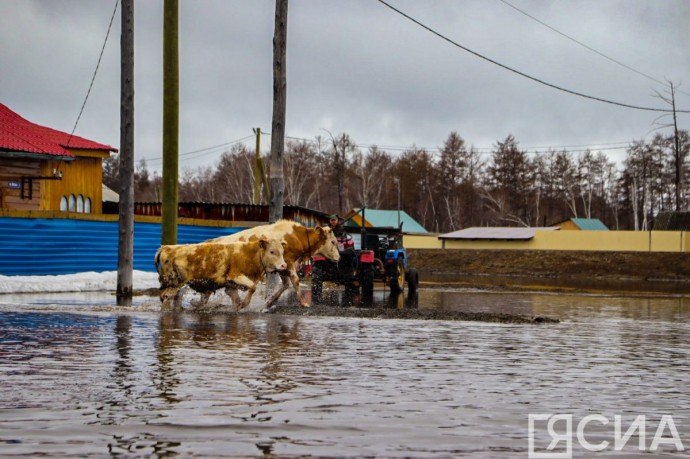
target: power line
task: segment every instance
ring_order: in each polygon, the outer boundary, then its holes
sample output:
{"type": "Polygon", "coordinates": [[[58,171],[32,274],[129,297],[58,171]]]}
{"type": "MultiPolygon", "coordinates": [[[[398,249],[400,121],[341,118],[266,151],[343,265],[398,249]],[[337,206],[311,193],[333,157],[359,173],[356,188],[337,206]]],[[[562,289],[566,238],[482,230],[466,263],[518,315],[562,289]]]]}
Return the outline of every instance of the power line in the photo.
{"type": "MultiPolygon", "coordinates": [[[[592,144],[579,144],[559,146],[546,146],[524,147],[520,149],[530,153],[539,153],[546,152],[551,150],[558,151],[566,150],[571,153],[584,152],[593,150],[600,151],[627,149],[630,143],[627,140],[622,142],[612,142],[592,144]]],[[[232,141],[183,153],[179,155],[185,161],[199,158],[206,155],[223,151],[229,146],[247,141],[256,137],[253,135],[249,135],[232,141]]],[[[405,146],[374,144],[366,144],[358,143],[355,147],[367,149],[375,147],[385,151],[397,151],[402,152],[410,150],[412,146],[405,146]]],[[[424,150],[433,154],[437,154],[441,152],[441,148],[437,147],[432,147],[414,146],[417,150],[424,150]]],[[[475,150],[482,154],[493,152],[494,147],[480,147],[470,146],[470,148],[475,150]]],[[[316,143],[315,139],[291,136],[284,136],[288,139],[311,143],[316,143]]],[[[140,158],[148,163],[156,163],[162,161],[162,156],[150,158],[140,158]]],[[[271,136],[271,133],[262,131],[262,135],[271,136]]]]}
{"type": "MultiPolygon", "coordinates": [[[[609,104],[632,109],[648,111],[669,113],[673,111],[671,110],[639,106],[613,101],[582,93],[564,88],[529,75],[501,63],[472,50],[454,41],[389,4],[383,0],[377,0],[382,4],[409,20],[433,34],[459,48],[491,63],[523,77],[552,88],[573,95],[609,104]]],[[[676,113],[690,113],[690,110],[676,110],[676,113]]]]}
{"type": "MultiPolygon", "coordinates": [[[[226,147],[231,146],[235,144],[244,142],[255,137],[253,134],[239,139],[224,143],[191,151],[183,153],[179,155],[180,158],[185,157],[184,161],[191,159],[197,159],[203,156],[213,153],[217,153],[225,150],[226,147]]],[[[146,161],[155,163],[162,161],[162,155],[157,157],[149,158],[141,158],[146,161]]]]}
{"type": "MultiPolygon", "coordinates": [[[[668,86],[668,84],[649,75],[627,65],[595,49],[560,31],[526,12],[505,0],[498,0],[501,2],[520,13],[560,35],[610,61],[633,72],[657,83],[668,86]]],[[[690,94],[683,92],[685,94],[690,95],[690,94]]]]}
{"type": "Polygon", "coordinates": [[[110,21],[105,38],[97,63],[95,70],[93,75],[85,98],[80,110],[74,126],[67,142],[68,146],[76,130],[77,126],[82,114],[88,99],[96,77],[103,55],[106,46],[113,22],[118,6],[120,0],[116,0],[115,5],[110,21]]]}

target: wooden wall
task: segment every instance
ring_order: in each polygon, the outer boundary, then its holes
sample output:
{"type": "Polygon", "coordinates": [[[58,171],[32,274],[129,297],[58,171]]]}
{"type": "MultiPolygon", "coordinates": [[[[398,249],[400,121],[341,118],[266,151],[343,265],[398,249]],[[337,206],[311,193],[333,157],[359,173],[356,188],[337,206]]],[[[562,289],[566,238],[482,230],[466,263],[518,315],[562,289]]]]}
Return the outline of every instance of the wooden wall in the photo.
{"type": "MultiPolygon", "coordinates": [[[[21,176],[37,176],[41,175],[41,166],[39,160],[35,160],[11,158],[4,158],[0,157],[0,208],[26,210],[41,210],[41,204],[40,181],[33,181],[33,200],[21,199],[21,188],[14,188],[18,183],[21,187],[21,176]]],[[[28,195],[28,188],[24,193],[28,195]]]]}
{"type": "MultiPolygon", "coordinates": [[[[42,211],[59,211],[61,198],[74,195],[75,199],[81,195],[85,201],[88,197],[91,202],[91,213],[102,214],[102,158],[108,155],[101,153],[79,152],[76,159],[72,161],[46,160],[22,158],[14,158],[0,157],[0,208],[7,209],[42,211]],[[21,199],[21,188],[22,177],[52,177],[54,169],[62,172],[62,180],[32,180],[32,199],[21,199]]],[[[25,189],[25,196],[28,196],[28,189],[25,189]]]]}
{"type": "Polygon", "coordinates": [[[76,160],[68,162],[62,161],[43,161],[41,175],[50,176],[54,168],[63,172],[63,180],[41,181],[42,191],[41,210],[60,210],[60,200],[62,196],[68,197],[72,193],[75,197],[82,195],[84,199],[91,198],[91,213],[102,213],[102,159],[97,157],[83,157],[79,156],[76,160]]]}

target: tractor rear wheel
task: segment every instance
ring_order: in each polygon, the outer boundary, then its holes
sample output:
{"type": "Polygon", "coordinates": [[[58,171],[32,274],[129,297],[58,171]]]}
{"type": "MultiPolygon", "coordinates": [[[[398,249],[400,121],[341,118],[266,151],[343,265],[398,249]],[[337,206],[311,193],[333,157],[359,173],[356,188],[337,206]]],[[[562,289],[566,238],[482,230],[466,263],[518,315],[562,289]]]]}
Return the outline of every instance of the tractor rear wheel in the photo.
{"type": "Polygon", "coordinates": [[[408,294],[414,294],[417,292],[419,281],[419,274],[416,268],[410,268],[407,273],[408,294]]]}
{"type": "Polygon", "coordinates": [[[362,266],[361,279],[361,286],[362,294],[366,296],[372,296],[374,288],[374,279],[375,275],[374,268],[373,264],[367,264],[362,266]]]}
{"type": "Polygon", "coordinates": [[[390,280],[390,288],[392,292],[401,292],[404,290],[405,280],[405,273],[404,264],[402,258],[398,258],[396,265],[395,270],[390,280]]]}

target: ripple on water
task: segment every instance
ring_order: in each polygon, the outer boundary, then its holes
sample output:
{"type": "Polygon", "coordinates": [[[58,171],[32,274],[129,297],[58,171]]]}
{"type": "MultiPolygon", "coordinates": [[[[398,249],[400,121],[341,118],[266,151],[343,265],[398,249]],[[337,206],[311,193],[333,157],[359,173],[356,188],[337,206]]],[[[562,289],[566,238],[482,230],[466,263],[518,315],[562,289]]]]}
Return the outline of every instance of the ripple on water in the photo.
{"type": "MultiPolygon", "coordinates": [[[[576,419],[595,412],[608,416],[644,414],[651,418],[671,413],[682,436],[690,441],[690,408],[687,402],[690,326],[684,304],[671,300],[630,302],[606,297],[499,296],[470,297],[467,301],[429,296],[427,305],[468,310],[517,304],[524,310],[563,314],[566,322],[539,326],[436,321],[323,318],[251,314],[154,313],[130,308],[125,314],[54,311],[0,311],[0,441],[4,455],[65,457],[116,454],[132,457],[176,454],[201,457],[282,455],[412,457],[510,457],[526,455],[528,413],[572,413],[576,419]]],[[[594,425],[595,438],[613,439],[611,430],[594,425]]]]}

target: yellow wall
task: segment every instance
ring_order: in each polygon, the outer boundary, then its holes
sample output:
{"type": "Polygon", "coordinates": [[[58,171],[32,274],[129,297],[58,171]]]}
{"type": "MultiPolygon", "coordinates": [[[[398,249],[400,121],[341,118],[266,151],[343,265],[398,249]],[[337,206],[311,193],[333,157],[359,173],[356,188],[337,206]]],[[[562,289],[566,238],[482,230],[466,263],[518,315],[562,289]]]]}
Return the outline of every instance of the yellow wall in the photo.
{"type": "MultiPolygon", "coordinates": [[[[29,218],[52,218],[82,220],[95,221],[118,221],[119,216],[110,214],[89,214],[73,212],[47,211],[16,210],[10,209],[0,209],[0,217],[29,218]]],[[[243,221],[209,220],[204,219],[186,218],[177,218],[178,224],[213,227],[230,227],[245,228],[265,224],[265,222],[243,221]]],[[[134,215],[135,222],[150,223],[161,223],[161,216],[152,216],[134,215]]]]}
{"type": "Polygon", "coordinates": [[[575,231],[575,230],[579,231],[581,230],[575,223],[570,220],[568,220],[556,225],[554,225],[562,229],[563,230],[571,230],[575,231]]]}
{"type": "Polygon", "coordinates": [[[68,162],[62,161],[43,161],[41,165],[41,175],[51,176],[55,168],[63,173],[62,180],[49,180],[41,181],[41,210],[60,210],[60,200],[62,196],[68,197],[72,193],[76,196],[82,195],[84,199],[91,198],[91,213],[101,214],[102,210],[102,159],[98,157],[85,157],[79,156],[73,161],[68,162]]]}
{"type": "Polygon", "coordinates": [[[480,249],[499,250],[562,250],[585,251],[622,251],[645,252],[690,252],[690,232],[670,231],[536,231],[533,239],[526,241],[472,240],[439,240],[436,234],[424,235],[404,235],[404,244],[406,248],[429,249],[438,248],[476,250],[480,249]]]}
{"type": "Polygon", "coordinates": [[[438,239],[436,233],[431,235],[403,235],[403,245],[407,248],[429,249],[433,249],[442,248],[442,241],[438,239]]]}

